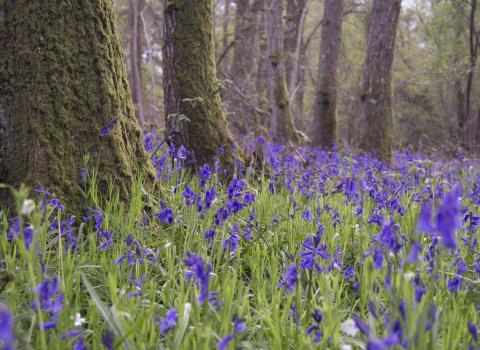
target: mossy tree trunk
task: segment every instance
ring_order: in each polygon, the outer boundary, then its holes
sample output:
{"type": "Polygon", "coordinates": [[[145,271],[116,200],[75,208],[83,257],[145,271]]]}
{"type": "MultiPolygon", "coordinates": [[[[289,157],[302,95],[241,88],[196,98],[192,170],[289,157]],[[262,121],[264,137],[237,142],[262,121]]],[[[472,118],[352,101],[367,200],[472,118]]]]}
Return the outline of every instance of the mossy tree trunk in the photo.
{"type": "MultiPolygon", "coordinates": [[[[90,170],[97,168],[100,188],[106,190],[107,180],[112,179],[122,195],[127,196],[134,176],[152,172],[142,143],[142,134],[135,116],[116,24],[112,0],[45,0],[41,1],[19,0],[1,0],[0,4],[3,20],[0,30],[0,182],[16,186],[23,182],[33,186],[38,182],[69,204],[84,203],[81,193],[83,165],[87,165],[90,170]],[[99,135],[109,123],[113,123],[110,134],[103,138],[99,135]],[[88,158],[88,164],[83,163],[88,158]]],[[[8,195],[4,191],[3,200],[8,195]]]]}
{"type": "Polygon", "coordinates": [[[330,147],[337,142],[337,115],[338,63],[341,46],[342,26],[343,18],[344,0],[326,0],[324,6],[324,13],[323,17],[317,83],[317,87],[315,95],[314,126],[314,140],[315,144],[325,147],[330,147]]]}
{"type": "Polygon", "coordinates": [[[361,145],[362,149],[368,152],[375,150],[380,159],[391,163],[392,154],[393,122],[392,66],[393,62],[397,27],[401,8],[401,0],[373,0],[368,36],[368,45],[364,67],[363,90],[361,97],[362,106],[365,116],[366,126],[361,145]]]}
{"type": "Polygon", "coordinates": [[[181,145],[194,152],[196,166],[214,162],[215,157],[219,157],[223,164],[228,164],[233,161],[232,137],[229,131],[226,119],[221,109],[221,103],[216,75],[212,14],[212,0],[164,0],[165,17],[164,78],[165,102],[167,133],[171,141],[177,148],[181,145]],[[224,151],[219,153],[221,146],[224,151]]]}
{"type": "Polygon", "coordinates": [[[270,121],[270,129],[272,133],[273,141],[284,145],[287,141],[298,142],[298,136],[295,129],[290,106],[290,98],[287,86],[284,55],[284,39],[283,16],[283,0],[267,0],[267,49],[269,57],[268,73],[269,77],[268,95],[270,103],[271,120],[270,121]]]}

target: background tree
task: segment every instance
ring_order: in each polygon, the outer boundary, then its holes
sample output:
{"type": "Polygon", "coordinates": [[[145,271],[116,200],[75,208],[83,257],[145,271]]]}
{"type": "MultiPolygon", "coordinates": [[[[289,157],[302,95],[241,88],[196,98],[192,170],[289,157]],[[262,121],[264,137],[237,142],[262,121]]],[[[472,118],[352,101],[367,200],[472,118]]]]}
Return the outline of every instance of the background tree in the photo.
{"type": "Polygon", "coordinates": [[[373,0],[368,36],[368,44],[364,68],[363,92],[361,98],[366,122],[366,126],[362,142],[362,148],[366,151],[375,150],[381,160],[391,162],[393,131],[393,105],[392,82],[392,68],[395,46],[396,33],[401,7],[401,0],[373,0]]]}
{"type": "Polygon", "coordinates": [[[325,0],[320,49],[320,54],[317,79],[317,89],[315,97],[314,123],[315,127],[315,136],[314,140],[316,144],[320,144],[325,147],[331,147],[337,140],[337,88],[338,62],[341,45],[342,28],[344,4],[344,0],[325,0]]]}
{"type": "Polygon", "coordinates": [[[197,0],[191,1],[181,0],[173,2],[165,0],[164,5],[165,34],[164,59],[164,78],[165,106],[167,133],[172,143],[177,147],[182,145],[194,152],[197,165],[214,162],[215,157],[219,156],[224,164],[233,161],[232,139],[225,117],[221,109],[221,101],[219,93],[220,87],[216,78],[216,71],[212,14],[212,0],[197,0]],[[223,153],[219,154],[219,147],[224,147],[223,153]]]}
{"type": "Polygon", "coordinates": [[[141,130],[136,119],[127,80],[123,57],[117,31],[115,15],[112,0],[50,1],[37,2],[12,0],[1,2],[4,15],[0,33],[0,116],[0,182],[16,186],[22,182],[33,185],[37,182],[72,205],[82,199],[82,167],[99,168],[97,177],[104,190],[108,179],[112,178],[117,189],[126,196],[130,189],[130,182],[136,176],[151,172],[143,146],[141,130]]]}
{"type": "Polygon", "coordinates": [[[136,114],[142,128],[144,128],[145,120],[143,109],[142,86],[142,64],[143,48],[144,26],[142,18],[142,13],[145,7],[145,0],[129,0],[129,19],[131,31],[130,36],[130,47],[131,79],[130,79],[133,98],[136,109],[136,114]]]}
{"type": "Polygon", "coordinates": [[[270,108],[271,114],[270,127],[274,141],[278,143],[285,143],[289,141],[298,142],[298,137],[294,125],[290,107],[290,97],[288,91],[286,77],[284,58],[284,42],[283,15],[283,0],[267,0],[267,49],[269,61],[268,70],[269,79],[268,91],[268,95],[270,102],[270,108]]]}

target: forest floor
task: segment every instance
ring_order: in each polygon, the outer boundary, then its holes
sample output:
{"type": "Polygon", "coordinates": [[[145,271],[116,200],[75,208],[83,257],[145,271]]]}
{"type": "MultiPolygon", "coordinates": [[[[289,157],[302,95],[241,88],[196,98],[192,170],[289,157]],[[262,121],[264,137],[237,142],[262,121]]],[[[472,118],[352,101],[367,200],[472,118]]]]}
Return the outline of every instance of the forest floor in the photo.
{"type": "Polygon", "coordinates": [[[389,168],[367,156],[350,157],[340,153],[303,148],[293,153],[259,139],[251,142],[250,151],[264,154],[264,162],[236,171],[236,176],[224,182],[221,169],[203,167],[195,176],[185,169],[185,150],[174,153],[156,146],[160,141],[153,132],[146,139],[147,151],[154,152],[152,159],[165,194],[146,193],[140,182],[133,185],[131,203],[122,203],[114,192],[101,198],[96,191],[93,173],[85,181],[85,211],[76,217],[57,200],[46,195],[37,203],[32,202],[25,191],[16,193],[18,217],[0,217],[0,348],[10,346],[22,349],[238,349],[378,349],[397,348],[420,349],[478,349],[480,262],[477,247],[480,197],[480,172],[465,159],[430,160],[418,155],[396,154],[395,167],[389,168]]]}

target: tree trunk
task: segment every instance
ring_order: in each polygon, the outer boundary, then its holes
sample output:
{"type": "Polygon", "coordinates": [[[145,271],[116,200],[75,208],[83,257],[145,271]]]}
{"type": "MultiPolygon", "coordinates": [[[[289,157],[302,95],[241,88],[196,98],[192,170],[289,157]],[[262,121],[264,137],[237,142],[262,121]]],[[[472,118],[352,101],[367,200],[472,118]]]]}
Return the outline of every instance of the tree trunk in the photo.
{"type": "Polygon", "coordinates": [[[145,6],[145,0],[130,0],[129,5],[129,19],[131,31],[130,36],[130,55],[131,77],[131,87],[133,96],[133,100],[136,108],[136,115],[143,130],[145,122],[143,109],[142,88],[142,79],[141,75],[142,69],[143,40],[142,40],[144,32],[143,23],[141,17],[141,13],[145,6]]]}
{"type": "Polygon", "coordinates": [[[324,7],[324,14],[323,18],[317,84],[317,88],[315,96],[315,100],[314,123],[315,127],[314,142],[318,145],[325,147],[330,147],[337,142],[337,89],[338,63],[341,45],[344,0],[326,0],[324,7]]]}
{"type": "Polygon", "coordinates": [[[212,7],[212,0],[178,0],[174,2],[165,0],[164,5],[165,16],[164,75],[164,82],[166,117],[167,132],[171,142],[177,147],[181,145],[194,152],[196,165],[201,165],[213,162],[218,155],[223,164],[228,164],[233,161],[232,138],[227,125],[226,119],[221,110],[221,102],[216,77],[216,69],[213,36],[212,7]],[[220,147],[224,148],[223,153],[219,154],[220,147]]]}
{"type": "Polygon", "coordinates": [[[284,57],[284,43],[283,22],[282,18],[283,14],[283,0],[267,0],[267,49],[269,57],[268,73],[269,77],[269,87],[268,85],[271,116],[270,127],[274,142],[284,144],[289,141],[298,142],[298,137],[294,125],[290,107],[290,99],[287,86],[284,57]]]}
{"type": "Polygon", "coordinates": [[[367,52],[364,66],[363,89],[361,99],[363,111],[367,125],[361,145],[362,149],[369,152],[374,150],[380,159],[390,163],[392,156],[393,121],[392,69],[394,54],[396,34],[401,6],[401,0],[374,0],[370,19],[367,52]]]}
{"type": "Polygon", "coordinates": [[[296,125],[300,126],[304,124],[303,116],[304,80],[304,70],[303,66],[305,58],[305,50],[303,50],[304,42],[303,36],[307,14],[307,0],[287,0],[286,14],[285,50],[285,60],[287,83],[289,93],[291,96],[291,108],[296,125]]]}
{"type": "Polygon", "coordinates": [[[118,191],[126,197],[129,193],[131,180],[138,175],[152,173],[143,147],[141,130],[136,119],[129,89],[123,55],[118,35],[112,0],[80,0],[76,1],[56,0],[33,1],[27,0],[5,0],[1,2],[0,12],[4,13],[4,25],[0,31],[0,182],[16,186],[22,183],[33,185],[39,183],[70,205],[83,203],[82,188],[82,169],[85,164],[92,170],[97,169],[100,189],[107,190],[107,181],[111,178],[118,191]],[[111,130],[109,136],[101,137],[101,132],[110,122],[111,130]]]}

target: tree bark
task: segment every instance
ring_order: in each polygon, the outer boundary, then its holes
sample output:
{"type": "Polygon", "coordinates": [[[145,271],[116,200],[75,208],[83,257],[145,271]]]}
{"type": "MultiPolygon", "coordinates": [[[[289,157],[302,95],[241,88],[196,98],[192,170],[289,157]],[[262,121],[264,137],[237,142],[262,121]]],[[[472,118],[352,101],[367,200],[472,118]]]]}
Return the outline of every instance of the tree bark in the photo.
{"type": "MultiPolygon", "coordinates": [[[[136,175],[152,174],[142,142],[141,130],[136,119],[128,84],[125,66],[116,24],[112,0],[80,0],[76,1],[56,0],[33,1],[25,0],[3,0],[0,5],[0,12],[4,13],[4,24],[0,30],[0,182],[16,186],[22,183],[34,185],[39,183],[70,205],[83,203],[82,186],[82,171],[85,161],[89,159],[87,166],[93,171],[96,167],[100,190],[106,190],[110,178],[123,197],[128,197],[131,182],[136,175]],[[102,138],[99,133],[110,123],[112,127],[109,135],[102,138]]],[[[3,199],[9,195],[3,193],[3,199]]]]}
{"type": "Polygon", "coordinates": [[[298,142],[298,136],[295,129],[290,108],[290,99],[287,87],[286,75],[284,57],[284,33],[282,15],[283,17],[283,0],[267,0],[267,49],[269,57],[268,73],[269,77],[269,86],[268,86],[271,116],[270,127],[274,142],[284,144],[289,141],[298,142]]]}
{"type": "Polygon", "coordinates": [[[305,59],[305,50],[303,50],[304,42],[303,38],[307,14],[308,0],[286,0],[286,15],[285,50],[285,60],[287,83],[289,93],[291,97],[291,108],[295,123],[299,126],[304,125],[303,110],[304,86],[304,70],[303,66],[305,59]]]}
{"type": "Polygon", "coordinates": [[[216,77],[216,70],[213,34],[212,9],[212,0],[178,0],[174,2],[165,0],[164,5],[165,17],[164,74],[164,82],[166,117],[167,132],[170,140],[177,148],[181,145],[194,152],[196,166],[213,162],[218,156],[223,164],[230,164],[234,159],[232,147],[232,137],[229,131],[226,119],[221,110],[221,102],[216,77]],[[223,153],[218,151],[223,146],[223,153]]]}
{"type": "Polygon", "coordinates": [[[315,97],[314,123],[315,127],[314,142],[318,145],[325,147],[330,147],[337,142],[337,115],[338,63],[341,46],[342,26],[343,18],[344,0],[326,0],[324,7],[324,14],[323,18],[317,83],[317,87],[315,97]]]}
{"type": "Polygon", "coordinates": [[[363,76],[363,89],[361,100],[367,126],[361,143],[362,150],[369,152],[374,150],[380,159],[387,162],[391,162],[392,156],[393,120],[392,66],[393,62],[397,27],[401,8],[401,0],[373,0],[368,36],[368,43],[363,76]]]}
{"type": "Polygon", "coordinates": [[[145,6],[145,0],[130,0],[129,5],[129,19],[131,31],[130,36],[130,56],[131,78],[131,87],[133,96],[133,100],[136,108],[136,115],[143,130],[145,124],[145,120],[143,108],[142,87],[142,77],[141,72],[142,72],[143,36],[144,33],[143,22],[141,18],[141,13],[145,6]]]}

